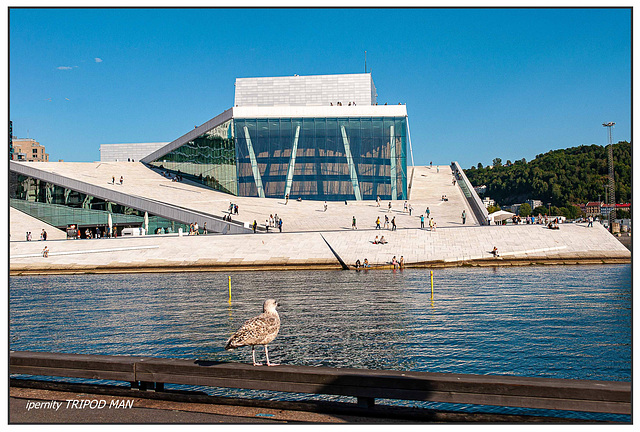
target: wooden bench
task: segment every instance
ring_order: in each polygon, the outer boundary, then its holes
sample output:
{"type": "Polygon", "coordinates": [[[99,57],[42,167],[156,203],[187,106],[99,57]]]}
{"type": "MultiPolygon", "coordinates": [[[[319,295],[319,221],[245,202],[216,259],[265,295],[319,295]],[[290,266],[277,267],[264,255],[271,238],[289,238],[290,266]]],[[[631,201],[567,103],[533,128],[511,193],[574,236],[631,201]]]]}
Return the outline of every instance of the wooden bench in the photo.
{"type": "Polygon", "coordinates": [[[164,383],[200,386],[263,390],[286,392],[351,396],[356,397],[360,406],[373,406],[377,398],[455,403],[623,414],[631,415],[631,382],[555,379],[508,376],[456,374],[299,366],[289,365],[255,367],[247,364],[178,359],[29,352],[10,352],[10,374],[57,376],[128,381],[135,388],[162,391],[164,383]]]}

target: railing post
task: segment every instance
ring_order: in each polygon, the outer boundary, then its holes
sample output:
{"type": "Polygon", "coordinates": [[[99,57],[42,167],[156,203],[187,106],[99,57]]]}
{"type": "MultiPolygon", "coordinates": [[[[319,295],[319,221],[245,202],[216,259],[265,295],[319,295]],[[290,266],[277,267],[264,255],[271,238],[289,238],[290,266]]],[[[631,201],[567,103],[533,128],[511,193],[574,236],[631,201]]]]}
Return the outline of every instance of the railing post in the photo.
{"type": "Polygon", "coordinates": [[[361,408],[365,408],[369,409],[374,407],[375,403],[375,398],[371,397],[362,397],[358,396],[357,399],[357,406],[361,408]]]}

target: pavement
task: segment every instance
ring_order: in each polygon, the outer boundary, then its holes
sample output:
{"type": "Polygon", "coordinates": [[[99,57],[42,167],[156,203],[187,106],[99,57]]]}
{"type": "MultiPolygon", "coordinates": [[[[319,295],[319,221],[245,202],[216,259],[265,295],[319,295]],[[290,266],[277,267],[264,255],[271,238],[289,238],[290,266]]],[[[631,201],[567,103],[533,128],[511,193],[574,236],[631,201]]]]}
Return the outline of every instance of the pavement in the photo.
{"type": "Polygon", "coordinates": [[[83,386],[92,388],[97,391],[54,390],[27,386],[9,387],[9,424],[183,424],[406,424],[431,423],[582,423],[582,421],[562,418],[487,413],[434,411],[426,409],[377,405],[372,408],[360,408],[355,403],[310,401],[290,402],[285,401],[245,400],[201,395],[191,396],[187,394],[167,393],[137,395],[123,387],[117,390],[95,385],[83,386]]]}
{"type": "MultiPolygon", "coordinates": [[[[321,201],[301,201],[267,198],[236,197],[184,183],[173,182],[139,163],[125,162],[97,163],[32,163],[35,167],[101,186],[117,188],[133,194],[220,216],[224,215],[231,201],[238,204],[240,211],[235,220],[263,222],[271,213],[284,219],[283,232],[273,231],[254,234],[180,236],[176,234],[84,240],[56,240],[52,230],[46,243],[50,251],[48,259],[42,256],[43,241],[28,242],[12,235],[10,245],[10,274],[99,271],[161,271],[266,268],[341,268],[340,260],[350,266],[367,258],[372,266],[388,266],[392,259],[403,257],[408,266],[499,265],[519,265],[531,263],[577,263],[630,262],[631,252],[599,224],[589,228],[584,224],[561,224],[559,230],[550,230],[541,225],[481,226],[475,219],[458,185],[453,185],[450,166],[413,167],[408,174],[412,180],[408,203],[414,210],[405,212],[403,201],[383,201],[380,206],[371,201],[330,202],[326,212],[321,201]],[[420,217],[428,208],[438,227],[431,231],[425,218],[425,229],[421,229],[420,217]],[[397,231],[384,226],[384,216],[396,219],[397,231]],[[125,178],[124,185],[111,185],[111,176],[125,178]],[[384,245],[372,244],[376,236],[384,236],[388,243],[384,245]],[[490,253],[494,246],[498,248],[499,257],[494,258],[490,253]],[[379,216],[382,222],[381,230],[376,229],[375,221],[379,216]],[[467,214],[466,224],[460,217],[463,209],[467,214]],[[353,215],[357,221],[357,230],[351,227],[353,215]],[[446,194],[448,201],[440,199],[446,194]]],[[[41,222],[16,211],[11,212],[11,223],[19,226],[22,232],[30,230],[38,234],[44,226],[41,222]]]]}

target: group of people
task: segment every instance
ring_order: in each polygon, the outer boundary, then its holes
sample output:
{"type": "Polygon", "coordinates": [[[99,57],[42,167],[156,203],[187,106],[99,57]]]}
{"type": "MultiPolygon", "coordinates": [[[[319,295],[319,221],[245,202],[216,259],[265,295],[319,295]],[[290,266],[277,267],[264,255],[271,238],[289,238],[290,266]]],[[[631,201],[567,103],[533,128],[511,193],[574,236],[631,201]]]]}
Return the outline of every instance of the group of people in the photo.
{"type": "Polygon", "coordinates": [[[355,268],[358,269],[362,267],[363,268],[370,268],[370,265],[367,258],[365,258],[363,263],[362,264],[358,258],[355,263],[355,268]]]}
{"type": "Polygon", "coordinates": [[[228,209],[229,215],[233,214],[237,215],[239,214],[239,210],[238,205],[231,202],[228,209]]]}
{"type": "MultiPolygon", "coordinates": [[[[40,240],[42,241],[46,241],[47,239],[47,233],[44,228],[42,231],[40,234],[40,240]]],[[[26,241],[32,241],[32,233],[29,231],[27,231],[26,234],[26,241]]]]}
{"type": "Polygon", "coordinates": [[[173,181],[171,182],[177,182],[182,181],[183,177],[179,174],[173,175],[171,173],[167,172],[162,172],[162,174],[165,178],[169,178],[173,181]]]}
{"type": "Polygon", "coordinates": [[[269,228],[278,228],[280,233],[281,231],[282,233],[282,226],[283,222],[281,217],[280,219],[276,212],[275,216],[271,213],[269,217],[265,222],[266,231],[269,232],[269,228]]]}
{"type": "MultiPolygon", "coordinates": [[[[395,220],[395,215],[389,222],[389,218],[386,214],[384,217],[384,228],[387,229],[391,226],[391,230],[394,231],[397,229],[396,221],[395,220]]],[[[376,225],[376,229],[381,229],[381,221],[379,215],[375,221],[376,225]]],[[[355,221],[355,216],[354,219],[355,221]]]]}
{"type": "MultiPolygon", "coordinates": [[[[192,222],[194,223],[190,223],[188,235],[199,235],[200,231],[199,226],[197,222],[192,222]]],[[[203,234],[207,234],[206,222],[204,222],[203,229],[203,234]]]]}
{"type": "MultiPolygon", "coordinates": [[[[124,180],[123,177],[124,176],[121,176],[119,182],[120,185],[122,185],[124,180]]],[[[115,184],[115,176],[112,176],[112,184],[115,184]]]]}
{"type": "Polygon", "coordinates": [[[393,256],[391,263],[393,265],[394,269],[401,269],[405,267],[405,262],[403,257],[402,255],[398,261],[396,258],[396,256],[393,256]]]}
{"type": "MultiPolygon", "coordinates": [[[[434,219],[428,217],[429,215],[429,210],[427,207],[427,217],[429,221],[429,230],[431,231],[435,231],[436,229],[436,225],[437,225],[434,219]]],[[[425,219],[424,214],[420,216],[421,225],[421,229],[425,229],[425,219]]]]}

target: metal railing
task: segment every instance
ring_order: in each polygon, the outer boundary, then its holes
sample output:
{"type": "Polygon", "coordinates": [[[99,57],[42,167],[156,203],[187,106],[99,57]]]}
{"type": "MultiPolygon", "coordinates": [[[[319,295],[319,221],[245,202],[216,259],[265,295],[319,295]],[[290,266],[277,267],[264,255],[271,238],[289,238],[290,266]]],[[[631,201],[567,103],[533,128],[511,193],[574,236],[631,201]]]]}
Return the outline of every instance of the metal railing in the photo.
{"type": "Polygon", "coordinates": [[[457,161],[451,162],[451,169],[464,195],[468,202],[470,207],[473,212],[475,217],[479,224],[484,225],[489,225],[488,212],[475,190],[457,161]]]}

